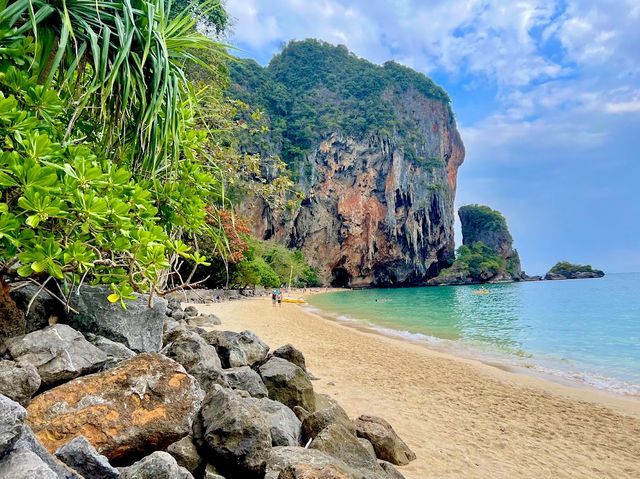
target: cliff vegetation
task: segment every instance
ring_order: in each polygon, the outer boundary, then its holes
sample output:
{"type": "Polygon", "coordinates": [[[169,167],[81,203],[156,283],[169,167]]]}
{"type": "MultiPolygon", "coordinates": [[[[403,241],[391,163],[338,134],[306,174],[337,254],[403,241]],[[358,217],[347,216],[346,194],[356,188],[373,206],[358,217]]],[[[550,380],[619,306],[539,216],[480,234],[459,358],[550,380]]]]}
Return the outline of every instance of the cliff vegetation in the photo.
{"type": "Polygon", "coordinates": [[[357,57],[344,46],[336,46],[314,39],[292,41],[264,68],[252,60],[237,60],[229,63],[232,84],[227,95],[263,110],[268,115],[270,132],[255,142],[248,142],[248,147],[273,154],[279,154],[295,173],[300,171],[296,167],[322,138],[332,131],[359,138],[372,132],[398,137],[407,158],[420,162],[439,162],[439,166],[444,166],[442,159],[430,157],[420,146],[418,126],[412,117],[399,111],[396,100],[398,95],[408,90],[414,90],[424,96],[446,104],[453,120],[449,98],[445,91],[424,75],[391,61],[379,66],[357,57]]]}
{"type": "Polygon", "coordinates": [[[459,208],[459,216],[461,221],[463,238],[463,245],[458,248],[455,260],[451,266],[441,272],[432,282],[439,284],[454,284],[477,283],[492,281],[504,281],[519,280],[523,278],[518,253],[512,246],[513,240],[508,228],[506,220],[500,212],[483,205],[469,205],[459,208]]]}

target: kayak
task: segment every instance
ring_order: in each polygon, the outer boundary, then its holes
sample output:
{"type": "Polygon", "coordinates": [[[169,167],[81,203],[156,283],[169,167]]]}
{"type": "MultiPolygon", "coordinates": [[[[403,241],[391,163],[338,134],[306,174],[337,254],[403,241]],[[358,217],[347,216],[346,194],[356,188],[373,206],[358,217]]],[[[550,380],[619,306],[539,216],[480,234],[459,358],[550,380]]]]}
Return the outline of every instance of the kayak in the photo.
{"type": "Polygon", "coordinates": [[[297,299],[285,298],[281,301],[287,303],[292,303],[301,304],[305,303],[305,301],[301,299],[297,299]]]}
{"type": "Polygon", "coordinates": [[[483,287],[479,289],[472,292],[474,293],[471,294],[478,295],[485,295],[489,294],[489,290],[487,290],[487,289],[483,287]]]}

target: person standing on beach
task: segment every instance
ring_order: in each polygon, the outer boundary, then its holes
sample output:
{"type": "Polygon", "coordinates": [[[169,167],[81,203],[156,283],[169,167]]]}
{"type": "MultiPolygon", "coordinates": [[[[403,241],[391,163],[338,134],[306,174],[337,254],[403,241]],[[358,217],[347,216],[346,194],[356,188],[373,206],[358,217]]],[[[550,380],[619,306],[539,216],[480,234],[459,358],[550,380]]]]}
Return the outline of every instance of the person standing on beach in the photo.
{"type": "Polygon", "coordinates": [[[282,303],[282,292],[279,291],[277,297],[277,302],[279,307],[281,307],[282,303]]]}
{"type": "Polygon", "coordinates": [[[276,306],[277,290],[273,292],[272,293],[272,304],[274,308],[276,306]]]}

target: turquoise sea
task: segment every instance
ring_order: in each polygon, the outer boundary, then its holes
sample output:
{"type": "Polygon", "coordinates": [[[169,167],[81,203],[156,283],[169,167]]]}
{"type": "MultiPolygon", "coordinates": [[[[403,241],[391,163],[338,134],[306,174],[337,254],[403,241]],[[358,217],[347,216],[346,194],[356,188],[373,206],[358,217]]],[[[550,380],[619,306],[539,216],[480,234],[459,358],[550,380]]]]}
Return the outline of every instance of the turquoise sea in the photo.
{"type": "Polygon", "coordinates": [[[396,335],[454,353],[517,368],[523,368],[565,382],[578,383],[624,395],[640,396],[640,273],[610,274],[600,279],[566,280],[487,285],[489,295],[473,295],[479,286],[431,287],[392,289],[349,290],[312,296],[309,300],[310,309],[339,320],[359,323],[383,333],[396,335]]]}

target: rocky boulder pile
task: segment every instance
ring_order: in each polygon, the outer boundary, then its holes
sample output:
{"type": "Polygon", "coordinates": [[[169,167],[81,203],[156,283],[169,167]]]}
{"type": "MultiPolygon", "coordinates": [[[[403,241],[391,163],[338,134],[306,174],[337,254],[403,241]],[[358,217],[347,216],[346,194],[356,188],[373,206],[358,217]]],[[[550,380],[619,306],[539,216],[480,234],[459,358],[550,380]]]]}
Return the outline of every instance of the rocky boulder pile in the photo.
{"type": "Polygon", "coordinates": [[[81,298],[74,299],[75,314],[64,315],[50,297],[32,301],[24,289],[15,304],[37,304],[29,329],[16,329],[23,334],[6,338],[0,346],[0,478],[79,479],[226,479],[234,478],[304,479],[320,478],[351,479],[391,479],[403,477],[393,464],[404,465],[416,457],[384,419],[363,415],[353,422],[341,406],[329,397],[315,393],[303,354],[289,343],[270,353],[270,347],[251,331],[234,332],[221,330],[219,317],[200,314],[194,306],[183,308],[178,300],[157,301],[151,310],[142,299],[128,304],[127,310],[113,308],[103,297],[104,288],[85,287],[81,298]]]}

